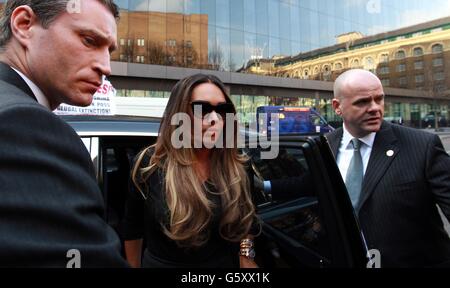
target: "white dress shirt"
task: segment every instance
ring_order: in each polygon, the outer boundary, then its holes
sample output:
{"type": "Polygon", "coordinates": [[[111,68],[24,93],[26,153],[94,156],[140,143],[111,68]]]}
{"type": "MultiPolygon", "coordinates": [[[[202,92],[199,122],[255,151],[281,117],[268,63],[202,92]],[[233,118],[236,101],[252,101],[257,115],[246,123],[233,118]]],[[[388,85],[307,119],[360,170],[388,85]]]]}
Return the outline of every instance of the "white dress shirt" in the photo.
{"type": "Polygon", "coordinates": [[[40,88],[36,85],[26,76],[15,68],[11,67],[11,68],[19,74],[31,89],[39,104],[51,110],[49,102],[47,98],[43,93],[40,88]]]}
{"type": "MultiPolygon", "coordinates": [[[[353,152],[354,148],[350,141],[354,138],[357,138],[351,135],[346,128],[344,123],[343,128],[343,135],[340,146],[337,159],[337,163],[342,177],[345,181],[350,162],[353,156],[353,152]]],[[[364,176],[367,168],[374,141],[377,132],[373,132],[362,138],[358,138],[362,142],[360,150],[362,158],[364,170],[363,173],[364,176]]]]}

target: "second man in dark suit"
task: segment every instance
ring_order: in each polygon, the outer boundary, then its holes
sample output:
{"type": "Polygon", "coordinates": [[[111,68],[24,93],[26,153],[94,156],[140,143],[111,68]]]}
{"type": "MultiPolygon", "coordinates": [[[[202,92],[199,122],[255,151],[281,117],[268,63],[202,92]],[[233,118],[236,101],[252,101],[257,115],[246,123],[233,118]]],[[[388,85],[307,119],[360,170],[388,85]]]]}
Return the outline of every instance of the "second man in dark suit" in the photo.
{"type": "Polygon", "coordinates": [[[93,95],[101,84],[102,76],[110,73],[109,53],[116,45],[116,20],[119,8],[110,0],[80,0],[80,11],[68,11],[68,0],[8,0],[0,20],[0,186],[0,267],[127,267],[120,253],[120,243],[118,237],[103,219],[104,210],[102,197],[95,178],[91,161],[86,149],[74,130],[51,112],[62,102],[80,106],[88,106],[92,101],[93,95]]]}
{"type": "Polygon", "coordinates": [[[376,249],[380,250],[382,267],[435,266],[450,266],[450,239],[444,229],[436,204],[441,208],[445,216],[450,220],[450,157],[445,151],[438,136],[417,130],[391,124],[383,121],[385,96],[381,82],[375,75],[367,71],[354,69],[344,73],[335,81],[333,105],[335,112],[343,118],[343,127],[327,135],[366,239],[369,249],[376,249]]]}

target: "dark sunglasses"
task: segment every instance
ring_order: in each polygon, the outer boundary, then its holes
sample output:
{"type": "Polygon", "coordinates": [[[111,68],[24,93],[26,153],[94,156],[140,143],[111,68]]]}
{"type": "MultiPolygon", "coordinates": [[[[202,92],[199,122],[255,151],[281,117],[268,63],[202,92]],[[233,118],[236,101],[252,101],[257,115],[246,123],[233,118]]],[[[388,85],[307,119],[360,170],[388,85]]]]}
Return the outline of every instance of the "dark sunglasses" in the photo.
{"type": "Polygon", "coordinates": [[[191,103],[192,111],[195,115],[195,109],[201,109],[202,117],[214,111],[218,114],[223,118],[225,118],[227,113],[234,113],[234,107],[232,103],[221,103],[216,106],[213,105],[206,101],[194,101],[192,102],[191,103]]]}

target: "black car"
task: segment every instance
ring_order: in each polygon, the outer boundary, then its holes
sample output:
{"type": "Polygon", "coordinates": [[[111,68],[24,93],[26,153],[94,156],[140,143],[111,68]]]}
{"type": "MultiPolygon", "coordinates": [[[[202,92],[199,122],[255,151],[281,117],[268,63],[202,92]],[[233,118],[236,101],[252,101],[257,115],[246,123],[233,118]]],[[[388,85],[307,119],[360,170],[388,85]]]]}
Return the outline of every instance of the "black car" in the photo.
{"type": "MultiPolygon", "coordinates": [[[[275,159],[262,159],[261,152],[265,151],[263,143],[251,143],[247,141],[246,149],[246,153],[251,156],[253,169],[258,179],[275,181],[284,184],[285,189],[292,189],[283,200],[274,200],[276,195],[269,197],[261,192],[255,198],[258,214],[263,222],[263,234],[257,238],[256,246],[258,251],[256,260],[260,266],[265,268],[284,267],[368,267],[368,252],[344,184],[326,139],[322,136],[281,136],[277,145],[278,155],[275,159]],[[306,188],[288,184],[291,180],[301,176],[308,172],[311,182],[310,191],[301,191],[306,188]]],[[[130,117],[64,116],[63,118],[77,131],[91,155],[107,208],[105,217],[110,225],[117,230],[124,214],[124,208],[130,173],[132,159],[141,149],[155,142],[158,135],[160,119],[152,118],[130,117]]]]}
{"type": "MultiPolygon", "coordinates": [[[[435,122],[435,118],[436,118],[434,113],[432,113],[425,115],[422,119],[422,127],[425,128],[430,128],[435,127],[436,123],[435,122]]],[[[437,118],[438,116],[438,120],[437,123],[438,127],[447,127],[447,125],[448,123],[446,118],[438,113],[437,118]]]]}

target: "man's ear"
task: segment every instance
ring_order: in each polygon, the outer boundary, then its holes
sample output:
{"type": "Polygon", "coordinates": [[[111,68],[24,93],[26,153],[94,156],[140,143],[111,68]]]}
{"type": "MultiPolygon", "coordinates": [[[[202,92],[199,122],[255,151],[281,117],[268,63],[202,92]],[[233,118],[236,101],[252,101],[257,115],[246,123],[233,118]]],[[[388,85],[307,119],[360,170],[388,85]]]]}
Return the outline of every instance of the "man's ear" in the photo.
{"type": "Polygon", "coordinates": [[[333,100],[332,98],[332,106],[336,114],[340,116],[342,115],[342,112],[340,106],[340,101],[338,99],[334,98],[333,100]]]}
{"type": "Polygon", "coordinates": [[[37,17],[33,10],[28,5],[23,5],[17,7],[13,12],[11,16],[10,23],[11,28],[13,36],[20,44],[24,46],[28,46],[29,40],[33,36],[32,30],[33,26],[37,23],[37,17]]]}

